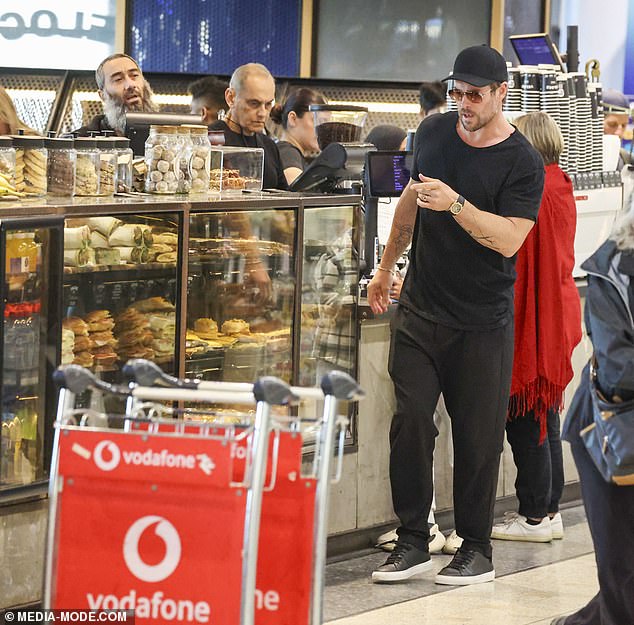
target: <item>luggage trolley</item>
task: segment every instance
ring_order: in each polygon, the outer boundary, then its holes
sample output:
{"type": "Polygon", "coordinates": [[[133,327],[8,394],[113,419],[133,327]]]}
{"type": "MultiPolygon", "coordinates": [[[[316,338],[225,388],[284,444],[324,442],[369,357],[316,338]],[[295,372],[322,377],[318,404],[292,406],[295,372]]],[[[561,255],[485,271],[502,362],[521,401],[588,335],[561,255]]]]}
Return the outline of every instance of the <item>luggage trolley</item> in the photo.
{"type": "MultiPolygon", "coordinates": [[[[137,623],[203,623],[252,625],[254,621],[256,556],[258,551],[259,521],[266,469],[270,411],[273,404],[285,405],[297,400],[286,383],[274,378],[264,378],[246,388],[235,388],[219,382],[204,389],[128,387],[113,386],[96,379],[92,373],[74,364],[58,368],[55,374],[60,389],[49,491],[49,506],[43,608],[134,609],[137,623]],[[223,403],[255,408],[255,416],[246,413],[241,421],[187,422],[142,415],[137,409],[134,420],[138,428],[129,428],[131,416],[97,414],[90,410],[74,408],[76,395],[88,390],[127,397],[129,406],[141,400],[154,407],[154,414],[167,414],[171,402],[195,402],[204,406],[223,403]],[[235,481],[236,462],[231,453],[238,443],[246,450],[240,481],[235,481]],[[114,421],[126,426],[118,429],[107,426],[114,421]]],[[[276,479],[269,468],[270,480],[276,479]]]]}
{"type": "MultiPolygon", "coordinates": [[[[289,387],[275,378],[264,378],[253,384],[190,381],[173,378],[148,361],[134,360],[127,364],[124,371],[140,385],[127,388],[107,386],[79,367],[63,367],[64,387],[60,396],[51,485],[56,484],[51,500],[45,583],[45,607],[67,607],[57,602],[60,587],[72,586],[72,578],[65,586],[63,568],[70,568],[69,577],[77,579],[77,568],[72,561],[72,549],[63,548],[64,502],[70,487],[58,492],[66,479],[80,496],[77,481],[66,471],[76,435],[90,435],[139,437],[189,445],[203,441],[223,450],[222,475],[222,496],[208,484],[194,492],[187,484],[165,484],[163,496],[181,503],[194,526],[185,529],[197,538],[194,561],[187,564],[196,571],[196,580],[203,579],[202,601],[186,603],[182,609],[194,610],[199,622],[226,624],[322,625],[322,616],[328,510],[328,490],[336,429],[340,427],[338,476],[341,472],[345,419],[336,415],[339,400],[355,401],[364,395],[354,380],[347,375],[336,371],[323,378],[322,389],[289,387]],[[254,403],[253,392],[259,397],[254,424],[236,424],[184,422],[161,417],[189,412],[170,408],[171,401],[254,403]],[[301,475],[302,440],[298,433],[302,426],[297,417],[269,419],[272,405],[288,405],[299,399],[325,400],[323,415],[314,420],[319,433],[311,475],[301,475]],[[128,396],[124,431],[94,427],[105,418],[83,410],[73,410],[74,395],[89,387],[128,396]],[[228,488],[248,490],[240,508],[229,510],[226,503],[228,488]],[[214,511],[220,520],[205,534],[205,521],[199,519],[214,511]],[[89,427],[80,428],[66,422],[78,414],[89,427]],[[208,556],[221,542],[223,548],[213,567],[208,556]],[[200,511],[201,503],[189,504],[197,496],[209,507],[200,511]],[[226,535],[229,521],[233,531],[226,535]],[[236,573],[241,570],[240,584],[236,573]]],[[[132,592],[116,605],[112,594],[91,594],[87,607],[135,607],[140,622],[168,592],[160,590],[132,606],[132,592]],[[96,605],[103,597],[111,603],[96,605]]],[[[148,514],[145,523],[156,523],[156,532],[167,546],[168,524],[156,514],[148,514]]],[[[101,493],[99,472],[95,470],[84,485],[101,493]]],[[[85,539],[79,547],[71,540],[78,559],[91,545],[85,539]]],[[[161,585],[182,583],[176,574],[161,580],[161,585]]],[[[147,475],[151,488],[157,487],[155,474],[147,475]]],[[[171,601],[167,616],[182,606],[171,601]]],[[[171,619],[157,620],[154,612],[146,622],[161,623],[171,619]]],[[[193,592],[191,578],[183,583],[193,592]]],[[[77,608],[77,588],[71,604],[77,608]]],[[[137,489],[148,484],[136,482],[137,489]]]]}
{"type": "MultiPolygon", "coordinates": [[[[317,430],[314,458],[308,474],[302,474],[302,440],[299,434],[304,419],[292,416],[285,420],[272,414],[271,425],[274,435],[270,448],[277,450],[269,464],[276,476],[275,481],[267,480],[270,485],[263,492],[257,572],[257,584],[260,602],[254,618],[257,625],[321,625],[323,616],[323,598],[326,554],[329,486],[341,477],[345,428],[349,419],[336,415],[339,401],[358,401],[365,395],[353,378],[342,372],[334,371],[323,377],[322,388],[289,387],[292,394],[301,399],[324,401],[323,414],[315,418],[314,426],[317,430]],[[334,443],[339,429],[338,460],[334,479],[331,475],[334,443]],[[266,597],[272,594],[270,609],[266,609],[266,597]]],[[[136,382],[145,386],[160,385],[166,388],[188,388],[202,390],[215,387],[216,382],[179,379],[164,373],[157,365],[147,360],[136,359],[127,362],[123,372],[136,382]]],[[[239,393],[250,385],[241,383],[229,383],[229,387],[239,393]]]]}

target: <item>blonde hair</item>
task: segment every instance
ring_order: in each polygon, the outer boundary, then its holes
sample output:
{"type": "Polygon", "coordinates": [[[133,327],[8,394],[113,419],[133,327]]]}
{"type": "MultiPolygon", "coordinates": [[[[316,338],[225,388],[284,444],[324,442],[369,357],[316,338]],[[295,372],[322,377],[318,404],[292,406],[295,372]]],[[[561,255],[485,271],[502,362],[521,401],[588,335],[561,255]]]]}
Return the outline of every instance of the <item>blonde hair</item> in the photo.
{"type": "Polygon", "coordinates": [[[557,163],[564,148],[564,141],[563,136],[557,124],[551,116],[547,113],[539,111],[526,114],[516,118],[513,122],[516,127],[526,138],[540,154],[545,165],[557,163]]]}
{"type": "Polygon", "coordinates": [[[37,135],[39,133],[26,125],[18,116],[14,104],[6,90],[0,86],[0,122],[2,122],[9,126],[9,134],[17,135],[19,130],[21,130],[26,134],[31,135],[37,135]]]}

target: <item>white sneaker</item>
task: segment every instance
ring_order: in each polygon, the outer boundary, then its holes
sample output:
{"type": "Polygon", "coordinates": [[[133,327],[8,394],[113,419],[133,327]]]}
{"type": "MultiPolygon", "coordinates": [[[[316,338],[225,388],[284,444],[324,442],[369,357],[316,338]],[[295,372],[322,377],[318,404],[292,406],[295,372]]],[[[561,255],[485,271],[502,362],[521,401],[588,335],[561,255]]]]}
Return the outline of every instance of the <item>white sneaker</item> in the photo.
{"type": "Polygon", "coordinates": [[[560,512],[558,512],[550,519],[552,534],[552,539],[563,539],[564,535],[564,529],[562,517],[560,512]]]}
{"type": "Polygon", "coordinates": [[[450,535],[446,538],[445,543],[442,550],[445,554],[451,555],[455,554],[462,544],[463,540],[462,538],[458,536],[455,530],[453,530],[450,535]]]}
{"type": "MultiPolygon", "coordinates": [[[[434,554],[441,553],[445,544],[445,537],[440,531],[437,524],[432,524],[429,529],[430,533],[429,550],[429,554],[434,554]]],[[[398,539],[396,528],[379,536],[375,545],[375,547],[389,552],[393,551],[398,539]]]]}
{"type": "Polygon", "coordinates": [[[553,538],[550,519],[547,515],[538,525],[532,525],[528,523],[526,517],[513,512],[507,512],[502,523],[497,524],[492,527],[491,538],[495,539],[532,542],[550,542],[553,538]]]}
{"type": "Polygon", "coordinates": [[[379,536],[376,542],[375,547],[389,552],[393,551],[397,541],[398,537],[396,529],[394,529],[383,534],[379,536]]]}
{"type": "Polygon", "coordinates": [[[439,529],[437,524],[433,524],[430,529],[429,554],[437,554],[442,552],[446,541],[445,537],[439,529]]]}

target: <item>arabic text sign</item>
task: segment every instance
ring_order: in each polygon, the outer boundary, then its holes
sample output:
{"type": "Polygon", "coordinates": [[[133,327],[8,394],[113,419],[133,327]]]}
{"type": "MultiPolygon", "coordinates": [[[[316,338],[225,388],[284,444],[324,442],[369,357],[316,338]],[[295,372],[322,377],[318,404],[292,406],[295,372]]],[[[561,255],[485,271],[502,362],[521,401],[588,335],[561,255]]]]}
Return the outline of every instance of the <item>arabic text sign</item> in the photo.
{"type": "Polygon", "coordinates": [[[65,0],[61,2],[54,0],[4,0],[0,5],[0,55],[6,60],[5,65],[15,67],[77,69],[95,69],[102,59],[114,52],[116,0],[94,0],[88,3],[83,0],[65,0]]]}

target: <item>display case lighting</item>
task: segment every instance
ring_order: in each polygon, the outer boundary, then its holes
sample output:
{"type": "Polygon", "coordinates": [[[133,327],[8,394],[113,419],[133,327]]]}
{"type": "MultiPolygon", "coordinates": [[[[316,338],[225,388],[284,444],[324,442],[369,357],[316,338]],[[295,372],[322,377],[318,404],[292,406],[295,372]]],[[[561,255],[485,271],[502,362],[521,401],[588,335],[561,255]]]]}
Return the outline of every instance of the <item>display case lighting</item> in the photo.
{"type": "Polygon", "coordinates": [[[339,101],[329,100],[329,104],[336,105],[350,105],[367,107],[369,112],[376,113],[393,113],[414,114],[418,114],[420,110],[420,106],[418,104],[414,104],[389,102],[376,102],[344,101],[339,101]]]}
{"type": "MultiPolygon", "coordinates": [[[[191,102],[191,95],[161,94],[155,93],[153,97],[154,102],[161,105],[183,105],[188,106],[191,102]]],[[[76,91],[74,94],[74,98],[83,101],[99,101],[100,99],[97,92],[87,91],[76,91]]]]}
{"type": "Polygon", "coordinates": [[[27,99],[32,98],[37,99],[41,98],[45,95],[54,98],[57,92],[53,89],[17,89],[9,88],[5,90],[12,99],[27,99]]]}

